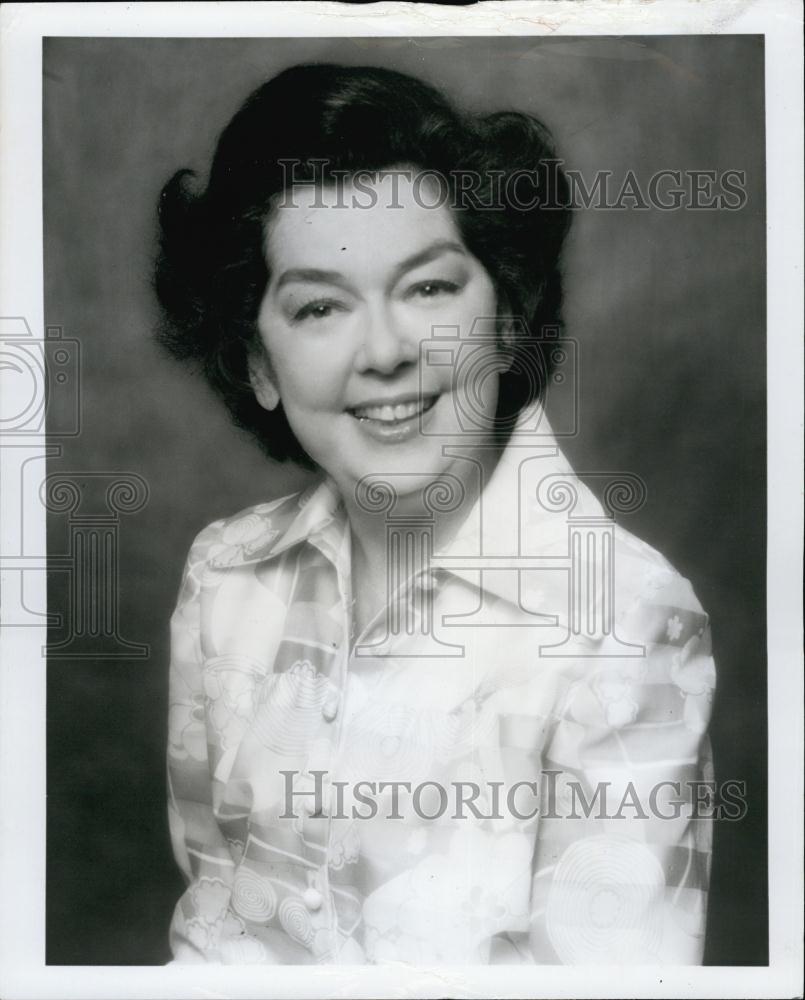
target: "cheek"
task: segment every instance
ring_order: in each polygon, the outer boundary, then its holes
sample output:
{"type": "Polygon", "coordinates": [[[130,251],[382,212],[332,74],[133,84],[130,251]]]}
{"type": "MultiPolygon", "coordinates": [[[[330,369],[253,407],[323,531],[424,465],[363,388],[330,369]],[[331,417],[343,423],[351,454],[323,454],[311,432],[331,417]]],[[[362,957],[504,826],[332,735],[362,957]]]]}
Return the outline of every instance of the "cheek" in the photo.
{"type": "Polygon", "coordinates": [[[476,405],[483,405],[492,397],[496,398],[498,386],[498,375],[502,365],[498,345],[497,322],[497,297],[491,279],[485,276],[473,289],[472,294],[463,301],[460,321],[461,337],[470,341],[462,346],[461,361],[453,371],[454,390],[471,395],[476,405]]]}
{"type": "Polygon", "coordinates": [[[320,410],[328,410],[340,400],[345,379],[334,351],[318,342],[312,342],[290,331],[286,336],[281,333],[263,338],[280,395],[286,412],[320,410]]]}
{"type": "Polygon", "coordinates": [[[481,331],[485,337],[497,314],[497,297],[494,286],[490,278],[486,274],[477,277],[468,288],[460,303],[460,313],[457,317],[460,327],[462,337],[468,337],[472,331],[477,334],[481,331]],[[480,325],[475,321],[480,321],[480,325]]]}
{"type": "Polygon", "coordinates": [[[340,398],[340,388],[331,371],[315,363],[300,364],[296,363],[298,359],[293,359],[292,364],[285,368],[285,376],[278,371],[278,379],[280,391],[286,410],[297,409],[330,411],[332,403],[340,398]]]}
{"type": "Polygon", "coordinates": [[[497,315],[497,296],[491,278],[484,274],[483,280],[479,283],[472,306],[477,315],[488,317],[497,315]]]}

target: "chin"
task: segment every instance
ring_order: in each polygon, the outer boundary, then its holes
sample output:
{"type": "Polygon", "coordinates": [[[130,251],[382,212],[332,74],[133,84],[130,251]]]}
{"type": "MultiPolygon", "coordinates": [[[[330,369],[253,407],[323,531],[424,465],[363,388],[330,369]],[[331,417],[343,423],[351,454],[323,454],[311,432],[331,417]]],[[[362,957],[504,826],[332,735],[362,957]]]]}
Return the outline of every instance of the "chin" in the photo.
{"type": "MultiPolygon", "coordinates": [[[[358,482],[365,480],[379,484],[386,481],[399,497],[419,494],[448,470],[452,461],[442,455],[440,448],[422,448],[421,441],[417,447],[384,448],[373,457],[365,453],[350,460],[344,459],[337,469],[330,473],[338,483],[342,492],[353,492],[358,482]]],[[[330,455],[328,465],[333,466],[332,455],[330,455]]]]}
{"type": "Polygon", "coordinates": [[[370,460],[368,456],[363,456],[363,460],[352,464],[352,469],[358,473],[355,480],[369,476],[376,476],[380,478],[399,476],[412,484],[411,489],[417,489],[429,483],[448,469],[452,461],[442,455],[440,450],[420,448],[405,447],[393,451],[389,449],[376,456],[376,460],[370,460]]]}

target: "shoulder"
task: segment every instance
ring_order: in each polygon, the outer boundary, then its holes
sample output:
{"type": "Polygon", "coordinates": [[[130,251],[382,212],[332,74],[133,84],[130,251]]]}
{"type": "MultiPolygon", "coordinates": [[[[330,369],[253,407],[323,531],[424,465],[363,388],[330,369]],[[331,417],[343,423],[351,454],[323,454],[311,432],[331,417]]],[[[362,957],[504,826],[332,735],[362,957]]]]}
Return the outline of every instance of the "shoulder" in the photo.
{"type": "Polygon", "coordinates": [[[667,758],[693,756],[692,746],[707,727],[716,680],[709,620],[689,580],[658,551],[623,528],[615,527],[612,554],[612,627],[601,637],[598,649],[569,664],[567,700],[559,705],[558,715],[593,729],[599,739],[602,729],[618,729],[638,723],[642,728],[636,739],[642,741],[646,733],[658,734],[657,724],[664,727],[664,752],[667,758]]]}
{"type": "Polygon", "coordinates": [[[613,555],[614,601],[615,619],[622,633],[640,642],[682,645],[692,637],[702,637],[709,627],[709,618],[697,596],[691,581],[676,569],[660,552],[625,529],[616,525],[613,555]]]}
{"type": "Polygon", "coordinates": [[[298,491],[275,500],[247,507],[227,517],[216,520],[202,529],[196,537],[191,548],[202,548],[208,551],[218,544],[230,545],[254,543],[262,534],[279,530],[293,519],[297,513],[302,492],[298,491]]]}
{"type": "Polygon", "coordinates": [[[188,553],[186,571],[190,573],[212,566],[224,567],[249,558],[267,548],[286,531],[297,515],[303,491],[298,491],[278,499],[248,507],[230,516],[216,520],[204,527],[196,536],[188,553]]]}

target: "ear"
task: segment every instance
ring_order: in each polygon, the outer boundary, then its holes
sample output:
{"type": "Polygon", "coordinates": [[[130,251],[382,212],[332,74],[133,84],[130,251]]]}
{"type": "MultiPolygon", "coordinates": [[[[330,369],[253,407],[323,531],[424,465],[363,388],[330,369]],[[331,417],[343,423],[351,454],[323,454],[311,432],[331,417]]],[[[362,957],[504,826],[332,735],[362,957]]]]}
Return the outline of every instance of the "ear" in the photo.
{"type": "Polygon", "coordinates": [[[509,351],[514,349],[516,342],[516,332],[514,323],[510,318],[505,318],[502,322],[500,328],[501,343],[504,348],[509,351]]]}
{"type": "Polygon", "coordinates": [[[276,409],[280,401],[280,396],[265,350],[250,353],[248,363],[249,379],[258,402],[262,407],[269,411],[276,409]]]}
{"type": "Polygon", "coordinates": [[[500,355],[508,363],[504,371],[508,371],[514,361],[514,351],[516,344],[516,331],[514,322],[509,318],[505,316],[501,318],[499,328],[500,346],[500,355]]]}
{"type": "Polygon", "coordinates": [[[498,288],[497,293],[497,332],[500,344],[500,356],[508,363],[504,371],[508,371],[514,361],[514,350],[516,343],[515,319],[512,315],[508,296],[498,288]]]}

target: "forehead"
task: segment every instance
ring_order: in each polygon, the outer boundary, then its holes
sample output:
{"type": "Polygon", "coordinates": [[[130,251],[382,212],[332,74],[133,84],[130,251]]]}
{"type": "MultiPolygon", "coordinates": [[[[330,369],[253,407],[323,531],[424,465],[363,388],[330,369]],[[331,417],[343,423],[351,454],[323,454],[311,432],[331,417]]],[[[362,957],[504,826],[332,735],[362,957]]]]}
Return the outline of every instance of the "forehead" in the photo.
{"type": "Polygon", "coordinates": [[[425,177],[418,179],[412,171],[404,175],[384,172],[372,181],[368,177],[345,181],[337,186],[296,186],[286,193],[279,205],[272,210],[267,223],[266,252],[270,270],[297,266],[382,271],[440,238],[462,242],[452,211],[440,202],[439,189],[434,181],[425,177]]]}

